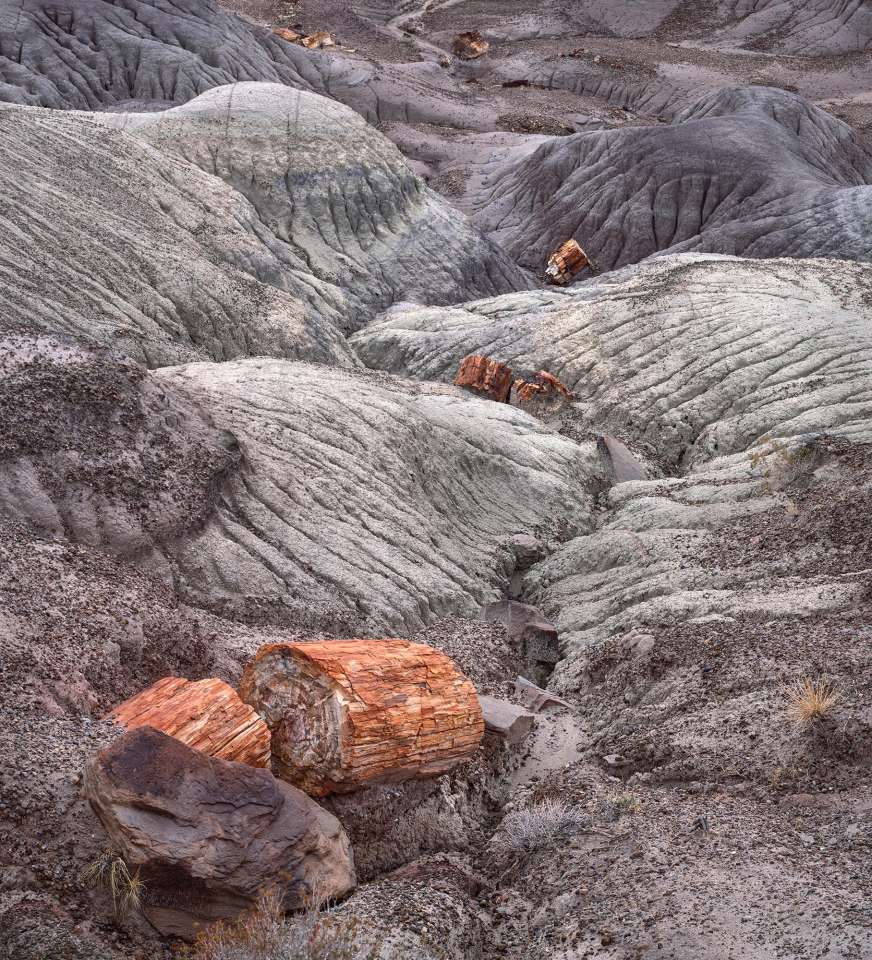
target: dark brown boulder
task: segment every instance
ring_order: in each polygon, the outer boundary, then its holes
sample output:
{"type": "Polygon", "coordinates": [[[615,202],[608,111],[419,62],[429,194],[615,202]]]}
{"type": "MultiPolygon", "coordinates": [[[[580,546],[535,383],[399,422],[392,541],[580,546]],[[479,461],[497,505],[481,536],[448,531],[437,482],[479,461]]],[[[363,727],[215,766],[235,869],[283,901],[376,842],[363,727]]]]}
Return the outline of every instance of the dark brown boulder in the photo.
{"type": "Polygon", "coordinates": [[[273,887],[282,893],[286,909],[302,908],[313,893],[319,897],[340,897],[355,886],[355,873],[348,840],[338,820],[302,792],[275,778],[269,771],[211,757],[147,726],[130,731],[91,759],[85,770],[84,793],[102,822],[114,850],[145,883],[142,912],[161,934],[191,940],[199,928],[219,918],[234,918],[253,904],[261,890],[273,887]]]}

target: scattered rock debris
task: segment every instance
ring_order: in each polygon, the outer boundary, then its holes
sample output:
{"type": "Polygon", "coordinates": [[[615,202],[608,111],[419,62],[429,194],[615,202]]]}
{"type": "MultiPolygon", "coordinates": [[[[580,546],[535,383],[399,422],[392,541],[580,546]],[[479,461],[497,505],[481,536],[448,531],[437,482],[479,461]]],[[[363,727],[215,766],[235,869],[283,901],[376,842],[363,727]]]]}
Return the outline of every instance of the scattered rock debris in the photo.
{"type": "Polygon", "coordinates": [[[323,49],[329,47],[337,46],[336,41],[329,32],[323,31],[318,31],[311,34],[304,34],[290,28],[282,27],[274,27],[273,33],[286,41],[300,45],[310,49],[323,49]]]}

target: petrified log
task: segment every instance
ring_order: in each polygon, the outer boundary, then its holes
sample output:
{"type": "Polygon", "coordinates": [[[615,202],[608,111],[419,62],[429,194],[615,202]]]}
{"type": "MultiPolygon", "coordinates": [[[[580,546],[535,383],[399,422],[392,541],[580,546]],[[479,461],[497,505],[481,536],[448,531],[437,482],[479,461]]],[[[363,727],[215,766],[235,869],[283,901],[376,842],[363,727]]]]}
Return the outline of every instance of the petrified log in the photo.
{"type": "Polygon", "coordinates": [[[545,270],[546,275],[551,282],[558,285],[564,285],[570,282],[573,276],[586,266],[592,266],[592,263],[585,252],[573,238],[562,244],[550,257],[545,270]]]}
{"type": "Polygon", "coordinates": [[[480,694],[479,699],[487,731],[503,739],[512,744],[518,743],[529,734],[536,717],[530,712],[507,701],[480,694]]]}
{"type": "Polygon", "coordinates": [[[114,708],[106,717],[129,730],[144,726],[159,730],[208,755],[257,767],[268,767],[270,758],[270,731],[256,711],[242,701],[234,690],[225,682],[212,678],[194,682],[176,677],[166,677],[114,708]]]}
{"type": "Polygon", "coordinates": [[[263,889],[275,889],[282,897],[286,910],[304,907],[313,896],[335,899],[355,887],[355,873],[348,839],[338,820],[301,791],[276,779],[269,771],[209,757],[149,727],[139,727],[118,739],[88,762],[84,778],[84,792],[108,834],[111,846],[145,884],[142,906],[146,918],[164,935],[193,939],[198,927],[220,918],[232,919],[251,906],[263,889]]]}
{"type": "Polygon", "coordinates": [[[507,365],[482,355],[468,355],[462,360],[454,381],[455,385],[467,388],[484,395],[498,402],[506,402],[512,385],[512,370],[507,365]]]}
{"type": "Polygon", "coordinates": [[[272,731],[273,769],[276,775],[316,796],[353,790],[362,786],[442,774],[474,753],[485,729],[474,687],[447,656],[432,648],[404,640],[388,639],[272,644],[261,648],[245,669],[239,695],[260,713],[272,731]]]}
{"type": "Polygon", "coordinates": [[[479,58],[487,52],[489,48],[489,44],[479,31],[469,31],[458,34],[455,38],[453,44],[453,52],[459,58],[465,60],[470,60],[479,58]]]}

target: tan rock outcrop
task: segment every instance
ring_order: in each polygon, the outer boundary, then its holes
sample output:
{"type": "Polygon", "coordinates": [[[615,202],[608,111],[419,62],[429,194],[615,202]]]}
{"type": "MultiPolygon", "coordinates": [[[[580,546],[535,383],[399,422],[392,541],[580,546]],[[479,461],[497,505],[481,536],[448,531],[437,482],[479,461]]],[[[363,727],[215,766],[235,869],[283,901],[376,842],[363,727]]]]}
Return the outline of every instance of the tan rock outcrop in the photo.
{"type": "Polygon", "coordinates": [[[198,929],[219,918],[232,919],[252,906],[261,890],[272,887],[281,894],[286,910],[304,907],[312,896],[331,898],[345,895],[357,882],[348,839],[338,820],[301,791],[275,778],[269,771],[211,757],[147,726],[126,733],[90,760],[85,770],[84,793],[106,830],[112,848],[145,884],[141,909],[149,921],[164,935],[193,939],[198,929]]]}
{"type": "Polygon", "coordinates": [[[316,796],[349,791],[367,785],[442,774],[470,756],[478,747],[484,728],[481,709],[473,685],[447,656],[431,647],[396,639],[273,644],[261,648],[244,672],[239,695],[262,715],[272,731],[273,769],[278,776],[316,796]]]}
{"type": "Polygon", "coordinates": [[[469,355],[462,360],[454,381],[455,385],[467,388],[484,395],[498,402],[507,402],[512,385],[512,370],[507,365],[482,355],[469,355]]]}
{"type": "Polygon", "coordinates": [[[106,717],[129,730],[149,726],[175,738],[191,747],[218,758],[245,763],[257,767],[268,767],[270,758],[270,731],[256,711],[242,701],[232,687],[215,677],[194,682],[177,677],[165,677],[114,708],[106,717]]]}

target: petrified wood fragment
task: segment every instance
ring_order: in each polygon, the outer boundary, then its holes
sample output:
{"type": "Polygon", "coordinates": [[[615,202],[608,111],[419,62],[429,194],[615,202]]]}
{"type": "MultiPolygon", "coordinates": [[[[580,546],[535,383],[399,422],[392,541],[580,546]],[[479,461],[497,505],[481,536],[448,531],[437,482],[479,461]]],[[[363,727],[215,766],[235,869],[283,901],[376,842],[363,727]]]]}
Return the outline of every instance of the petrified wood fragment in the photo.
{"type": "Polygon", "coordinates": [[[193,748],[218,758],[245,763],[257,767],[268,767],[270,758],[270,731],[256,711],[242,701],[234,690],[225,682],[212,678],[193,682],[177,677],[166,677],[114,708],[106,718],[130,730],[144,726],[149,726],[173,737],[193,748]]]}
{"type": "Polygon", "coordinates": [[[529,377],[516,379],[512,385],[510,400],[513,404],[534,413],[541,414],[557,412],[561,408],[575,399],[571,391],[554,375],[544,370],[541,370],[529,377]]]}
{"type": "Polygon", "coordinates": [[[459,58],[465,60],[471,60],[476,59],[488,52],[489,44],[479,31],[469,31],[458,34],[455,38],[453,44],[453,52],[459,58]]]}
{"type": "Polygon", "coordinates": [[[239,695],[260,713],[272,731],[273,769],[276,775],[316,796],[351,791],[362,786],[442,774],[470,756],[476,750],[484,731],[481,709],[473,685],[447,656],[432,648],[404,640],[386,639],[273,644],[262,647],[245,670],[239,695]]]}
{"type": "Polygon", "coordinates": [[[592,265],[586,253],[574,239],[570,239],[562,244],[549,258],[545,271],[546,275],[551,282],[558,285],[564,285],[570,282],[573,276],[586,266],[592,265]]]}
{"type": "Polygon", "coordinates": [[[455,385],[467,388],[498,402],[506,402],[512,386],[512,370],[507,365],[482,355],[469,355],[462,360],[454,381],[455,385]]]}

